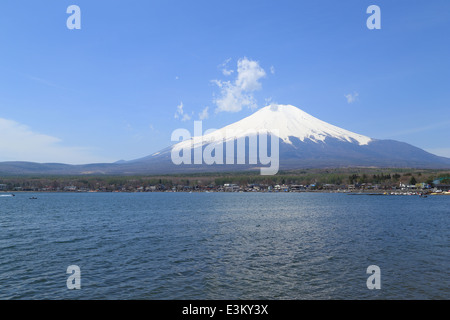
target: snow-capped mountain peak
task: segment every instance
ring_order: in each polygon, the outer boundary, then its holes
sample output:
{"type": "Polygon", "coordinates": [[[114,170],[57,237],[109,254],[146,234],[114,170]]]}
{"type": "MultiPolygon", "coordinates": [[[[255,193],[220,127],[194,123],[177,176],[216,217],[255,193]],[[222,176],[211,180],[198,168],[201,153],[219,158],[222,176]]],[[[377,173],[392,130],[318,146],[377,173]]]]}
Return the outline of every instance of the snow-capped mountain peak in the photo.
{"type": "MultiPolygon", "coordinates": [[[[248,135],[248,131],[259,132],[268,132],[275,133],[285,143],[292,144],[290,137],[298,138],[301,141],[310,140],[314,142],[323,142],[327,137],[337,139],[344,142],[356,143],[360,145],[367,145],[372,139],[368,137],[337,127],[314,117],[298,108],[291,105],[283,105],[273,104],[260,109],[249,116],[241,120],[201,137],[192,137],[193,141],[194,147],[202,144],[206,142],[235,139],[248,135]]],[[[191,143],[188,141],[184,141],[176,145],[177,148],[183,148],[185,143],[191,143]]]]}
{"type": "Polygon", "coordinates": [[[372,139],[362,135],[354,133],[327,123],[314,117],[298,108],[291,105],[282,105],[272,104],[261,109],[244,119],[224,128],[232,129],[233,125],[239,128],[250,128],[256,130],[278,130],[280,139],[287,143],[291,144],[289,137],[295,137],[302,141],[308,139],[316,142],[323,141],[328,137],[350,142],[356,142],[360,145],[367,145],[372,139]]]}

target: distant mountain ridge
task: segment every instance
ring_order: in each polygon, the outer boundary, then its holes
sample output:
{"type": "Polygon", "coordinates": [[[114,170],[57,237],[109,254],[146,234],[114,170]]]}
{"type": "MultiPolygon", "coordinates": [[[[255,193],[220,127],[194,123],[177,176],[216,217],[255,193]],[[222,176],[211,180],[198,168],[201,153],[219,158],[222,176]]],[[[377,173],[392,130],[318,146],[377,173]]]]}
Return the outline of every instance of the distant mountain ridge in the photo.
{"type": "MultiPolygon", "coordinates": [[[[312,116],[296,107],[289,105],[271,105],[261,109],[241,120],[205,135],[193,138],[175,144],[149,156],[129,161],[119,161],[112,163],[77,165],[50,163],[43,164],[28,162],[0,162],[0,174],[5,175],[43,174],[51,175],[113,174],[122,175],[145,174],[176,174],[183,173],[237,171],[259,169],[262,165],[242,164],[225,165],[227,164],[202,165],[188,164],[175,165],[171,159],[171,150],[186,150],[190,148],[192,154],[200,148],[203,150],[209,144],[219,141],[224,138],[234,144],[238,139],[249,139],[245,135],[251,130],[258,132],[272,132],[276,129],[279,146],[280,170],[308,168],[359,167],[446,169],[450,168],[450,159],[437,156],[406,143],[393,140],[378,140],[334,126],[312,116]]],[[[249,159],[249,148],[246,144],[245,155],[249,159]]]]}

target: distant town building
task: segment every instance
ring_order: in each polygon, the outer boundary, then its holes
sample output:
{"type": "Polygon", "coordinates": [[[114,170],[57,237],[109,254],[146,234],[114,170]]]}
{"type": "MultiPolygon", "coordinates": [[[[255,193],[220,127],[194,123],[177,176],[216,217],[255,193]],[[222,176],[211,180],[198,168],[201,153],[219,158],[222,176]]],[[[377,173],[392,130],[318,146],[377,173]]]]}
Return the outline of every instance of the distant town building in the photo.
{"type": "Polygon", "coordinates": [[[232,192],[239,191],[240,187],[236,184],[224,184],[224,191],[227,192],[232,192]]]}

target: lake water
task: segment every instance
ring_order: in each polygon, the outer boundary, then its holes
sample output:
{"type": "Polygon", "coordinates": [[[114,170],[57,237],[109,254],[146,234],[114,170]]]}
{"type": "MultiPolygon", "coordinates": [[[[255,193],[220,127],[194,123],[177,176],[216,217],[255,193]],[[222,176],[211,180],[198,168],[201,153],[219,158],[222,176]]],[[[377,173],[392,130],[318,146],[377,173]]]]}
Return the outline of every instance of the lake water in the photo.
{"type": "Polygon", "coordinates": [[[350,196],[342,194],[296,193],[19,193],[14,197],[0,197],[0,299],[291,299],[450,299],[450,196],[433,196],[424,199],[417,196],[350,196]],[[81,269],[81,290],[68,290],[66,268],[75,264],[81,269]],[[375,264],[381,269],[381,290],[368,290],[366,268],[375,264]]]}

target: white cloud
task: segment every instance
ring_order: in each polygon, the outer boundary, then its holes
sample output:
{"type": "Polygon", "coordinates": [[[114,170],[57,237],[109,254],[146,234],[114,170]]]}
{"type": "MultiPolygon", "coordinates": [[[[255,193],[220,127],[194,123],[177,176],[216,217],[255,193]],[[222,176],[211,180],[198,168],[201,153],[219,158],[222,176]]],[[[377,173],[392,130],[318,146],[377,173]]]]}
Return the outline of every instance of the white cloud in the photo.
{"type": "Polygon", "coordinates": [[[265,98],[265,104],[263,105],[267,106],[270,105],[274,105],[278,104],[278,103],[274,101],[272,97],[268,97],[270,98],[265,98]]]}
{"type": "Polygon", "coordinates": [[[244,58],[237,61],[237,76],[234,82],[228,81],[213,80],[212,82],[216,84],[221,90],[220,97],[214,100],[217,107],[216,112],[226,111],[229,112],[236,112],[241,111],[243,107],[247,107],[254,109],[257,107],[253,92],[261,89],[260,79],[265,77],[266,73],[263,68],[260,67],[258,62],[244,58]]]}
{"type": "Polygon", "coordinates": [[[236,80],[236,85],[240,87],[244,91],[252,91],[259,90],[261,87],[260,79],[266,76],[264,69],[262,69],[256,61],[249,60],[246,58],[238,60],[238,76],[236,80]]]}
{"type": "Polygon", "coordinates": [[[224,61],[221,65],[218,66],[221,68],[222,68],[222,72],[225,76],[229,76],[235,71],[233,70],[228,69],[227,64],[228,66],[228,64],[231,60],[231,58],[228,58],[228,59],[224,61]]]}
{"type": "Polygon", "coordinates": [[[177,107],[177,109],[174,115],[174,118],[177,119],[181,116],[179,115],[183,115],[184,111],[183,110],[183,102],[181,102],[177,107]]]}
{"type": "Polygon", "coordinates": [[[223,69],[222,72],[225,76],[227,76],[231,75],[234,71],[234,70],[223,69]]]}
{"type": "Polygon", "coordinates": [[[208,119],[209,115],[208,111],[209,107],[208,106],[204,108],[200,114],[199,112],[199,120],[203,120],[208,119]]]}
{"type": "Polygon", "coordinates": [[[69,147],[61,145],[62,141],[61,139],[51,136],[35,132],[27,126],[11,120],[0,118],[0,161],[19,161],[44,162],[54,162],[70,164],[79,164],[105,162],[112,162],[112,160],[99,157],[92,155],[89,148],[73,147],[69,147]]]}
{"type": "Polygon", "coordinates": [[[183,114],[184,110],[183,112],[183,106],[184,108],[183,102],[179,102],[181,103],[177,106],[177,113],[182,114],[183,114]]]}
{"type": "Polygon", "coordinates": [[[181,118],[181,121],[187,121],[191,119],[191,117],[190,115],[185,113],[183,109],[184,107],[183,102],[179,102],[181,103],[177,106],[177,109],[174,115],[174,118],[177,119],[181,118]]]}
{"type": "Polygon", "coordinates": [[[181,121],[185,122],[183,121],[187,121],[191,119],[191,116],[187,114],[184,114],[181,120],[181,121]]]}
{"type": "Polygon", "coordinates": [[[352,93],[354,94],[349,94],[345,95],[345,99],[346,98],[348,103],[350,104],[356,101],[358,96],[360,95],[356,92],[352,93]]]}

